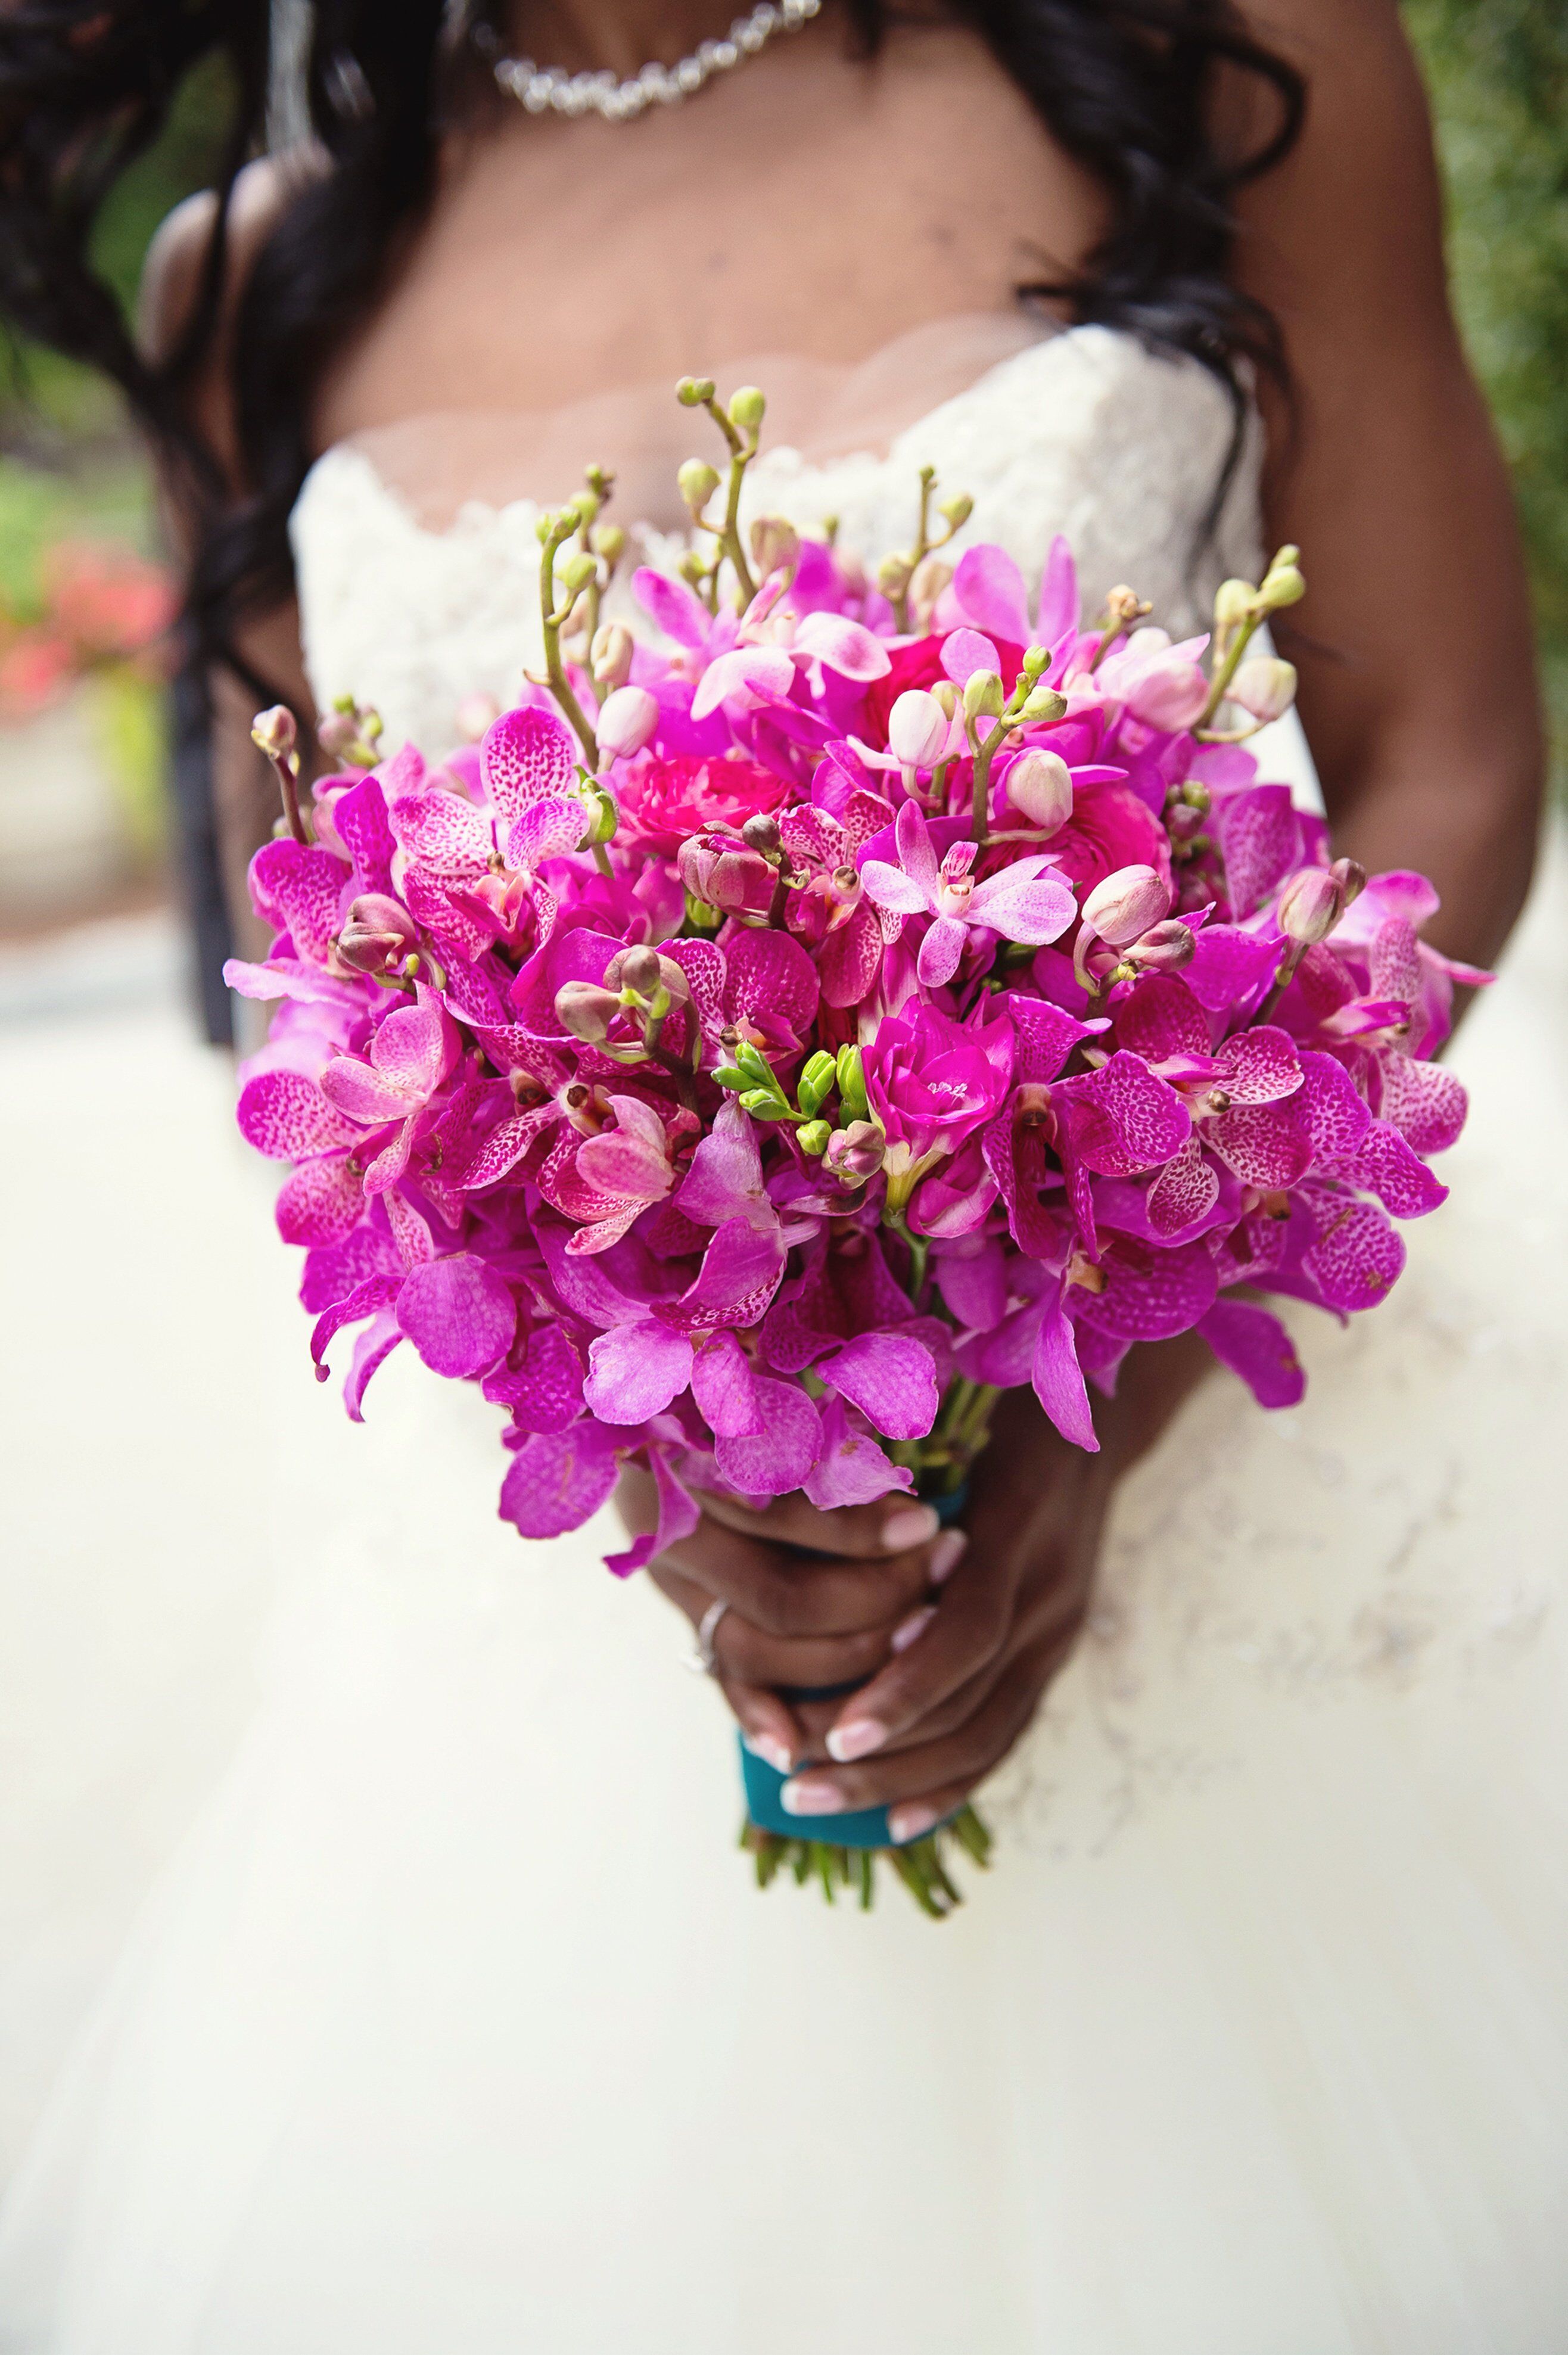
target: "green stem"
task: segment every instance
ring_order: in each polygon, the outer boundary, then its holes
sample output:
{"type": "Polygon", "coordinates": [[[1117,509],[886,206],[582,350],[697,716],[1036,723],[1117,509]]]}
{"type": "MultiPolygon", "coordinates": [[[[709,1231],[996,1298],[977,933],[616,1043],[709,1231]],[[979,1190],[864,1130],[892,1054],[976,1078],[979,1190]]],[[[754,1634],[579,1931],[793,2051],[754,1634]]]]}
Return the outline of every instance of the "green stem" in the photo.
{"type": "Polygon", "coordinates": [[[545,540],[541,553],[540,602],[547,674],[553,694],[581,744],[590,771],[597,773],[600,758],[595,732],[584,715],[566,675],[560,646],[560,632],[568,614],[557,613],[555,605],[555,558],[560,548],[577,529],[574,519],[563,529],[559,519],[545,540]]]}

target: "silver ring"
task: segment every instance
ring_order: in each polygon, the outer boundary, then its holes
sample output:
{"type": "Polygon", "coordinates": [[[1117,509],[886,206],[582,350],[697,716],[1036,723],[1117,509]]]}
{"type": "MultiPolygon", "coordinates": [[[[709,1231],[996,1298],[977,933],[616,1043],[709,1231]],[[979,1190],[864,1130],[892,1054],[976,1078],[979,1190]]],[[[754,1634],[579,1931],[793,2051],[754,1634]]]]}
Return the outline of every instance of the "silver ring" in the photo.
{"type": "Polygon", "coordinates": [[[730,1606],[727,1601],[720,1598],[709,1603],[696,1628],[695,1648],[684,1657],[684,1665],[694,1673],[711,1677],[717,1674],[715,1638],[720,1623],[730,1606]]]}

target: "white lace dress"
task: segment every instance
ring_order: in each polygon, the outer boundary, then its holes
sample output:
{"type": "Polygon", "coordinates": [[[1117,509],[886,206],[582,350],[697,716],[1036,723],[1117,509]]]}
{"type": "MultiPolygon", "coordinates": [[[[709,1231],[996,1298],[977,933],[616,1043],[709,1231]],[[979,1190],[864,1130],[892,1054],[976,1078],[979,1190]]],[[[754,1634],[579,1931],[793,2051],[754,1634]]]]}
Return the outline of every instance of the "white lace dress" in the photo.
{"type": "MultiPolygon", "coordinates": [[[[1561,960],[1540,920],[1456,1051],[1475,1103],[1446,1208],[1410,1233],[1410,1267],[1385,1308],[1349,1328],[1294,1318],[1311,1385],[1302,1408],[1269,1417],[1218,1375],[1121,1495],[1092,1630],[986,1803],[998,1832],[996,1870],[940,1928],[889,1891],[869,1918],[784,1886],[759,1896],[734,1846],[738,1805],[730,1733],[712,1691],[679,1672],[680,1629],[656,1593],[602,1572],[603,1529],[528,1549],[496,1517],[498,1415],[398,1354],[354,1431],[305,1367],[277,1405],[283,1444],[233,1510],[271,1514],[292,1574],[261,1712],[231,1772],[154,1902],[18,2185],[0,2243],[0,2350],[107,2355],[1552,2355],[1568,2333],[1568,2067],[1563,1494],[1561,960]]],[[[929,456],[1027,568],[1060,527],[1076,540],[1091,596],[1128,577],[1179,620],[1191,538],[1228,432],[1222,402],[1201,375],[1093,330],[1028,345],[864,454],[781,455],[758,471],[757,505],[820,520],[872,554],[906,538],[913,464],[929,456]]],[[[351,687],[433,744],[464,693],[516,685],[537,558],[529,504],[465,505],[433,521],[367,449],[342,448],[315,468],[296,517],[309,664],[322,693],[351,687]]],[[[1255,453],[1249,451],[1196,591],[1256,556],[1255,453]]]]}

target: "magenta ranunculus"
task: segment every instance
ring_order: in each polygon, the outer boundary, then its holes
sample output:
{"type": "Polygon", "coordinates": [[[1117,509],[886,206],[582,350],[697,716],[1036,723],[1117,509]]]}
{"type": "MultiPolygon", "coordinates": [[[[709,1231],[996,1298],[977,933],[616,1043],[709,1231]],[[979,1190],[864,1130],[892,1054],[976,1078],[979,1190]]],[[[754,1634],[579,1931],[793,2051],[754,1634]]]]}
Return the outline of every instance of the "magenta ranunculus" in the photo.
{"type": "Polygon", "coordinates": [[[1071,816],[1051,836],[1049,847],[1053,862],[1083,895],[1114,870],[1131,865],[1149,865],[1168,882],[1171,875],[1169,842],[1163,827],[1143,801],[1125,785],[1109,781],[1077,790],[1071,816]]]}
{"type": "Polygon", "coordinates": [[[789,791],[787,780],[747,758],[709,758],[685,754],[664,758],[646,752],[616,767],[613,783],[625,835],[649,848],[673,856],[686,839],[713,826],[729,825],[738,831],[749,815],[776,810],[789,791]]]}

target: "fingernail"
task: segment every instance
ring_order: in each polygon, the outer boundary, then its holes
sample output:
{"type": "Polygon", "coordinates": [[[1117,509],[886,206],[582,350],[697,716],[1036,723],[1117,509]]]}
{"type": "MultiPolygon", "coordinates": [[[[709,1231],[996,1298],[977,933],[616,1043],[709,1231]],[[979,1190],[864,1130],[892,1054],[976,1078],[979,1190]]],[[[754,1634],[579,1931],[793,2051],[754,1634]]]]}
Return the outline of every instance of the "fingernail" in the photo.
{"type": "Polygon", "coordinates": [[[935,1615],[934,1606],[923,1605],[912,1612],[894,1630],[891,1638],[891,1648],[895,1655],[907,1650],[918,1638],[935,1615]]]}
{"type": "Polygon", "coordinates": [[[957,1528],[943,1531],[933,1545],[929,1560],[928,1574],[931,1585],[939,1586],[951,1575],[967,1549],[969,1540],[966,1532],[957,1528]]]}
{"type": "Polygon", "coordinates": [[[902,1551],[933,1538],[940,1526],[939,1517],[932,1506],[911,1503],[890,1513],[882,1525],[881,1537],[883,1546],[890,1551],[902,1551]]]}
{"type": "Polygon", "coordinates": [[[891,1808],[889,1814],[889,1830],[894,1844],[902,1844],[921,1838],[933,1829],[942,1818],[940,1809],[924,1803],[913,1803],[891,1808]]]}
{"type": "Polygon", "coordinates": [[[792,1750],[781,1740],[765,1732],[743,1733],[744,1747],[763,1760],[777,1772],[788,1775],[794,1764],[792,1750]]]}
{"type": "Polygon", "coordinates": [[[785,1785],[781,1795],[785,1810],[795,1815],[828,1815],[846,1811],[848,1802],[837,1786],[827,1782],[808,1777],[798,1778],[785,1785]]]}
{"type": "Polygon", "coordinates": [[[887,1727],[873,1719],[857,1719],[848,1721],[829,1730],[826,1738],[826,1745],[833,1758],[840,1764],[848,1764],[865,1756],[882,1746],[887,1738],[887,1727]]]}

